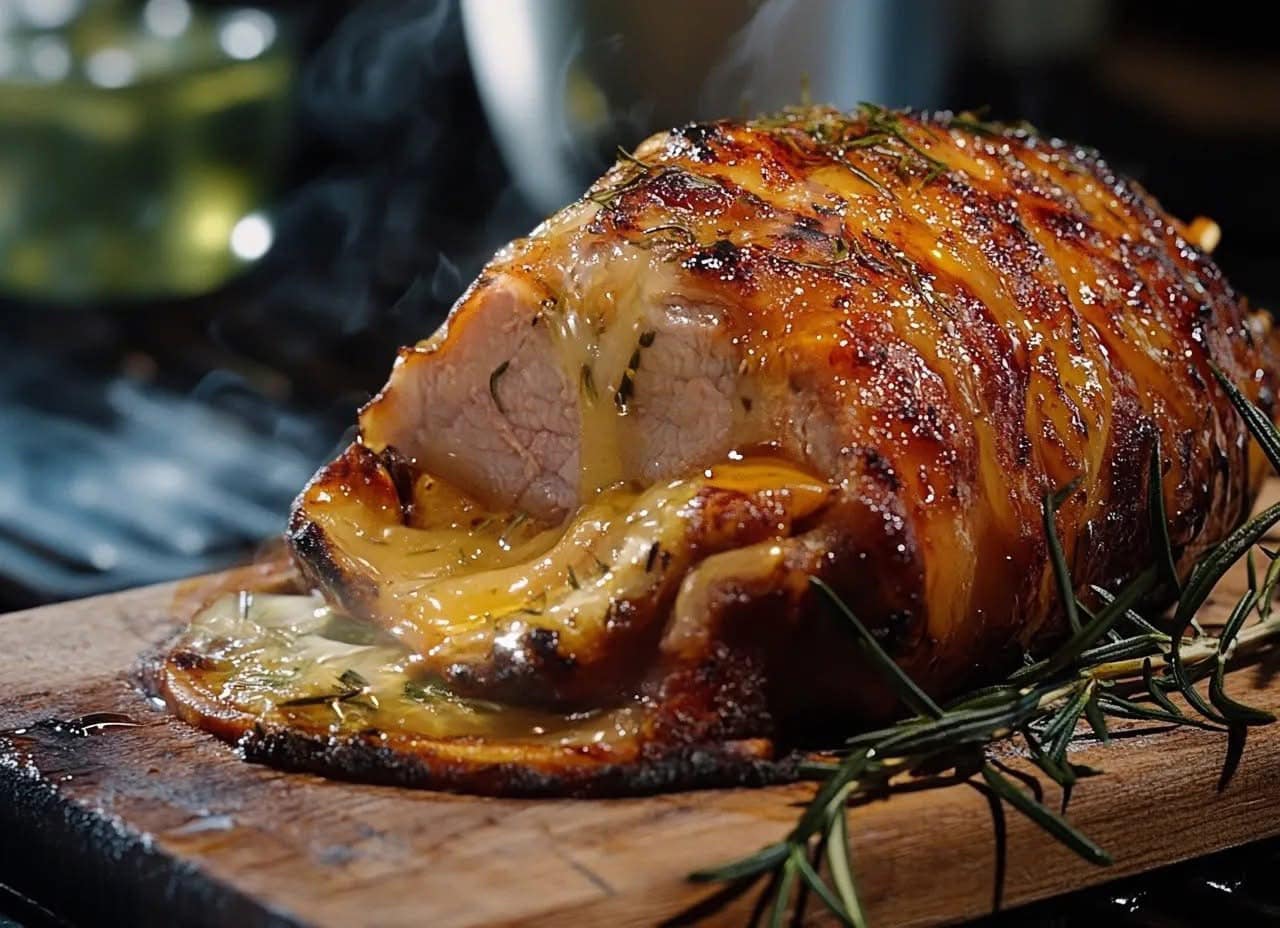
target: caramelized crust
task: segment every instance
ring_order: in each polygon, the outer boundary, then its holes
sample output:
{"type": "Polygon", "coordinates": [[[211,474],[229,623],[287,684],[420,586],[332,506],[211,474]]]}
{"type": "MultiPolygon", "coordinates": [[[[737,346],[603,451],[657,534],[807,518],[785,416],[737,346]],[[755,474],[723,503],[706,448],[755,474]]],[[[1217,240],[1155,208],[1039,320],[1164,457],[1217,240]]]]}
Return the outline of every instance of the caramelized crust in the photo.
{"type": "MultiPolygon", "coordinates": [[[[349,491],[352,461],[361,455],[368,518],[409,522],[388,453],[412,474],[438,473],[495,508],[523,509],[552,526],[613,482],[648,486],[762,447],[833,489],[824,505],[762,538],[748,530],[681,563],[688,574],[678,597],[666,590],[643,603],[647,638],[583,640],[566,662],[626,647],[626,677],[658,711],[649,741],[690,746],[762,737],[788,744],[804,726],[845,729],[893,713],[893,701],[863,666],[848,637],[814,602],[807,578],[823,576],[924,688],[939,697],[996,674],[1063,635],[1041,521],[1044,494],[1076,481],[1056,524],[1079,590],[1121,584],[1151,562],[1146,500],[1150,459],[1158,437],[1166,511],[1180,571],[1243,520],[1258,484],[1245,428],[1210,372],[1216,366],[1270,412],[1276,368],[1268,337],[1185,227],[1092,151],[1018,129],[868,107],[853,116],[817,107],[762,120],[691,125],[650,138],[568,208],[498,254],[433,339],[403,351],[386,389],[361,412],[361,449],[324,472],[300,499],[291,531],[296,555],[306,573],[352,613],[384,624],[397,617],[370,605],[370,572],[345,557],[315,508],[317,495],[349,491]]],[[[556,676],[543,653],[544,702],[602,692],[556,676]]]]}
{"type": "Polygon", "coordinates": [[[1094,151],[1033,134],[936,116],[812,109],[757,122],[696,124],[652,137],[605,176],[583,199],[498,256],[455,311],[444,334],[404,354],[387,390],[361,414],[364,441],[377,449],[404,439],[396,424],[412,420],[396,396],[411,367],[435,363],[486,308],[483,293],[511,278],[554,300],[601,254],[632,247],[647,252],[646,272],[675,275],[669,287],[688,301],[715,307],[720,338],[757,397],[729,447],[765,440],[845,491],[849,512],[882,512],[885,528],[852,544],[885,552],[883,571],[869,578],[852,566],[834,580],[867,622],[885,625],[879,602],[890,589],[907,612],[899,657],[930,686],[943,693],[971,673],[1060,632],[1040,518],[1043,493],[1080,480],[1060,512],[1059,531],[1078,583],[1114,586],[1150,561],[1145,514],[1147,461],[1159,433],[1170,534],[1185,566],[1242,519],[1251,500],[1246,431],[1209,372],[1214,363],[1268,409],[1273,401],[1274,361],[1221,272],[1142,188],[1116,173],[1094,151]]]}

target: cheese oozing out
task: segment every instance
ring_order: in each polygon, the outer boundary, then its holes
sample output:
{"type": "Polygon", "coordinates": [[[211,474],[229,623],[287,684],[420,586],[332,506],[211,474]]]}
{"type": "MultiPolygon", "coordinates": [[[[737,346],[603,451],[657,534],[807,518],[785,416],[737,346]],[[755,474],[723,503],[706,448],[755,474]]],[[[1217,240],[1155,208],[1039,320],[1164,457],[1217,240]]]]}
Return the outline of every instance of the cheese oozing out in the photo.
{"type": "MultiPolygon", "coordinates": [[[[517,743],[528,741],[566,746],[617,743],[638,733],[644,712],[634,693],[590,711],[556,712],[459,696],[439,681],[441,667],[490,659],[534,627],[554,630],[567,653],[587,653],[602,641],[612,602],[654,596],[701,602],[725,571],[714,556],[699,563],[691,535],[703,491],[718,488],[776,502],[778,536],[786,536],[792,522],[818,510],[829,497],[831,487],[780,460],[758,458],[725,462],[694,477],[640,489],[620,485],[602,493],[562,525],[547,529],[526,519],[489,513],[460,491],[424,474],[416,479],[413,525],[390,518],[375,527],[356,500],[328,490],[328,502],[313,514],[344,558],[367,569],[389,622],[382,625],[341,614],[318,595],[224,594],[200,610],[170,653],[186,652],[198,685],[208,698],[267,723],[326,729],[332,734],[380,730],[431,738],[480,737],[517,743]]],[[[718,555],[745,570],[777,562],[777,545],[762,541],[718,555]]]]}
{"type": "Polygon", "coordinates": [[[547,528],[519,515],[488,513],[458,490],[424,474],[416,478],[413,525],[405,525],[397,513],[385,512],[375,520],[355,488],[346,496],[334,489],[308,511],[340,559],[369,581],[364,606],[391,635],[422,658],[425,673],[462,663],[483,662],[502,649],[512,649],[531,628],[555,631],[561,653],[584,658],[605,639],[604,628],[616,603],[671,600],[688,573],[708,551],[699,546],[697,527],[709,492],[727,491],[765,502],[776,515],[776,536],[787,537],[794,522],[813,513],[829,499],[830,486],[784,461],[767,457],[724,462],[695,476],[665,482],[643,489],[623,484],[600,492],[562,525],[547,528]]]}

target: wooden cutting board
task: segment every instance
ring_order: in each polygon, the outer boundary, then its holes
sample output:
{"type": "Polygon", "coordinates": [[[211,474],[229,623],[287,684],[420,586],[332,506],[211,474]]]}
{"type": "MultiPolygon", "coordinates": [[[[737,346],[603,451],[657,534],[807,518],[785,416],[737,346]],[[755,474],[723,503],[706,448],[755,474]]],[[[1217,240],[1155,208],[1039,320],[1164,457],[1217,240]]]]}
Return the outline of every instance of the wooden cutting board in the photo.
{"type": "MultiPolygon", "coordinates": [[[[85,923],[191,925],[457,926],[554,925],[744,924],[759,889],[735,896],[684,880],[688,871],[742,855],[783,836],[813,786],[694,792],[624,800],[495,800],[336,782],[244,764],[229,747],[149,706],[130,680],[138,655],[171,632],[174,586],[168,585],[0,616],[0,731],[103,712],[125,713],[140,724],[86,736],[48,726],[0,742],[0,877],[85,923]]],[[[1280,832],[1280,725],[1252,730],[1241,764],[1225,788],[1218,787],[1227,745],[1220,734],[1135,725],[1106,747],[1081,737],[1072,758],[1104,772],[1077,785],[1069,818],[1116,857],[1105,870],[1084,863],[1013,812],[1007,813],[1005,905],[1019,904],[1280,832]]],[[[997,862],[991,805],[975,787],[960,786],[906,794],[853,809],[849,822],[860,888],[874,925],[928,925],[990,912],[997,862]]],[[[1280,711],[1280,680],[1272,684],[1275,662],[1234,672],[1228,691],[1254,704],[1280,711]]],[[[1205,616],[1220,615],[1244,582],[1239,572],[1225,580],[1205,616]]],[[[1056,787],[1044,782],[1046,802],[1057,803],[1056,787]]],[[[1280,495],[1280,480],[1267,488],[1270,501],[1280,495]]]]}

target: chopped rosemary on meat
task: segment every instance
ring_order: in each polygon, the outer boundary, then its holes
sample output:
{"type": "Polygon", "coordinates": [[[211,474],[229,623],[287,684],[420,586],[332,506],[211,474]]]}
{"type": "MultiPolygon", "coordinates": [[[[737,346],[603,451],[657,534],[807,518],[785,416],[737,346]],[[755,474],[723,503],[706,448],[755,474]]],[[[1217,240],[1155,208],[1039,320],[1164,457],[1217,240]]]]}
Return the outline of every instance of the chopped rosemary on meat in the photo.
{"type": "Polygon", "coordinates": [[[840,165],[858,179],[874,189],[877,192],[888,199],[894,199],[893,194],[881,183],[865,171],[858,167],[842,159],[840,165]]]}
{"type": "Polygon", "coordinates": [[[907,149],[899,155],[898,170],[905,176],[909,175],[912,164],[909,154],[914,155],[917,163],[926,169],[920,186],[926,186],[950,168],[946,163],[932,156],[913,140],[904,128],[896,113],[872,103],[861,102],[858,109],[871,131],[859,139],[841,143],[848,147],[862,140],[880,138],[868,144],[875,146],[892,138],[907,149]]]}
{"type": "Polygon", "coordinates": [[[650,165],[637,157],[619,144],[616,149],[618,159],[636,166],[646,171],[652,169],[650,165]]]}
{"type": "Polygon", "coordinates": [[[965,111],[951,116],[947,122],[947,128],[959,128],[974,134],[989,137],[998,137],[1004,134],[1006,127],[999,123],[985,120],[981,118],[981,114],[973,111],[965,111]]]}
{"type": "MultiPolygon", "coordinates": [[[[849,856],[847,806],[887,794],[901,776],[934,777],[951,772],[950,782],[979,776],[990,792],[1091,864],[1108,865],[1112,857],[1064,817],[1073,786],[1088,771],[1068,760],[1067,750],[1081,719],[1105,742],[1108,718],[1142,720],[1228,733],[1234,744],[1241,744],[1246,727],[1274,722],[1273,715],[1235,700],[1225,692],[1227,665],[1257,656],[1280,639],[1280,618],[1272,618],[1270,601],[1280,577],[1280,556],[1263,548],[1271,563],[1261,584],[1251,550],[1280,518],[1280,503],[1261,511],[1198,560],[1181,590],[1173,572],[1177,560],[1165,520],[1159,445],[1156,441],[1149,472],[1147,502],[1154,562],[1114,594],[1094,586],[1092,606],[1077,599],[1070,569],[1056,533],[1055,513],[1074,491],[1073,484],[1044,496],[1043,522],[1056,589],[1072,629],[1067,641],[1046,658],[1026,664],[1001,684],[984,687],[940,706],[917,686],[834,591],[816,577],[811,580],[816,595],[854,637],[866,658],[913,715],[886,728],[849,737],[840,750],[806,760],[801,773],[822,784],[785,839],[726,865],[690,875],[693,880],[738,882],[773,875],[761,905],[771,902],[775,924],[783,923],[799,882],[847,926],[866,925],[849,856]],[[1063,790],[1062,811],[1051,808],[1013,782],[987,754],[989,745],[1018,736],[1026,743],[1028,761],[1063,790]],[[1215,638],[1192,625],[1196,613],[1227,569],[1247,557],[1248,588],[1215,638]],[[1171,622],[1149,621],[1135,609],[1162,588],[1178,593],[1171,622]],[[814,862],[824,853],[830,877],[823,877],[814,862]],[[1192,711],[1187,713],[1168,697],[1176,692],[1192,711]],[[1207,701],[1194,684],[1208,678],[1207,701]]],[[[1272,465],[1280,473],[1280,430],[1215,368],[1214,373],[1272,465]]]]}
{"type": "Polygon", "coordinates": [[[685,244],[697,244],[697,235],[687,227],[672,223],[668,223],[645,228],[640,233],[647,238],[667,238],[673,240],[678,240],[685,244]]]}
{"type": "Polygon", "coordinates": [[[991,137],[1039,135],[1039,130],[1031,123],[1025,119],[1009,122],[985,119],[989,107],[985,106],[948,115],[944,114],[946,128],[958,128],[977,135],[991,137]]]}
{"type": "Polygon", "coordinates": [[[498,544],[500,548],[507,551],[511,550],[511,537],[529,518],[528,512],[522,510],[516,512],[504,528],[498,539],[498,544]]]}
{"type": "Polygon", "coordinates": [[[507,359],[497,366],[490,374],[488,383],[491,396],[499,412],[505,414],[506,411],[498,395],[497,388],[498,380],[508,371],[511,362],[507,359]]]}
{"type": "Polygon", "coordinates": [[[581,585],[575,572],[572,565],[567,565],[567,574],[569,585],[575,590],[581,590],[581,585]]]}
{"type": "Polygon", "coordinates": [[[650,347],[656,338],[656,332],[652,330],[647,330],[639,335],[636,347],[633,351],[623,372],[614,397],[614,401],[619,413],[625,415],[634,392],[635,386],[635,378],[640,366],[642,349],[650,347]]]}
{"type": "Polygon", "coordinates": [[[631,174],[612,186],[588,193],[586,199],[603,207],[611,205],[618,197],[639,185],[652,171],[653,167],[619,146],[617,150],[619,160],[637,169],[631,174]]]}
{"type": "Polygon", "coordinates": [[[614,401],[619,413],[626,414],[630,400],[634,392],[634,380],[639,359],[639,353],[634,351],[631,360],[623,373],[618,387],[615,392],[614,401]]]}

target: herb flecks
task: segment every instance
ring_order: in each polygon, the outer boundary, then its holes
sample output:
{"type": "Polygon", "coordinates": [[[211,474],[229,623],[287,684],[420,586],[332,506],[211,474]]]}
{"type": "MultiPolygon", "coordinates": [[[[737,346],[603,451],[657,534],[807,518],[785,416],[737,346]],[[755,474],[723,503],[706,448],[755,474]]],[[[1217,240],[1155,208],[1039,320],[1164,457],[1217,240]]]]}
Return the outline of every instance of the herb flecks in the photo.
{"type": "Polygon", "coordinates": [[[859,104],[859,110],[869,131],[863,136],[844,142],[845,147],[863,147],[862,143],[870,147],[883,146],[891,140],[896,141],[904,150],[898,154],[898,173],[905,177],[910,175],[916,170],[923,170],[922,188],[950,169],[946,163],[931,155],[912,138],[898,114],[875,104],[864,102],[859,104]]]}
{"type": "Polygon", "coordinates": [[[1009,136],[1020,137],[1039,134],[1035,126],[1026,120],[1007,122],[985,119],[986,106],[975,110],[964,111],[947,117],[945,124],[948,129],[960,129],[975,135],[993,138],[1009,136]]]}
{"type": "Polygon", "coordinates": [[[337,682],[339,688],[334,691],[303,696],[281,701],[278,706],[282,708],[300,708],[314,706],[329,705],[341,720],[344,715],[339,705],[348,703],[368,694],[371,688],[370,682],[354,668],[349,668],[339,675],[337,682]]]}
{"type": "Polygon", "coordinates": [[[635,389],[635,379],[640,367],[642,351],[653,345],[656,337],[656,332],[652,330],[646,330],[639,335],[636,346],[631,355],[623,372],[614,396],[614,401],[619,413],[623,415],[627,414],[635,389]]]}
{"type": "Polygon", "coordinates": [[[512,538],[517,532],[529,519],[529,513],[520,509],[513,515],[504,528],[498,539],[498,544],[501,549],[509,552],[512,548],[512,538]]]}
{"type": "Polygon", "coordinates": [[[646,228],[641,231],[642,236],[655,242],[676,242],[689,245],[697,244],[697,236],[690,228],[674,223],[667,223],[646,228]]]}
{"type": "Polygon", "coordinates": [[[653,167],[619,146],[618,153],[620,165],[627,165],[621,169],[622,176],[614,185],[592,190],[587,194],[586,199],[603,207],[609,206],[619,197],[638,186],[652,172],[653,167]]]}

